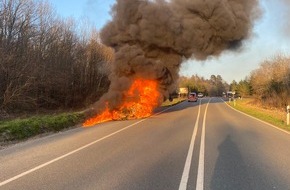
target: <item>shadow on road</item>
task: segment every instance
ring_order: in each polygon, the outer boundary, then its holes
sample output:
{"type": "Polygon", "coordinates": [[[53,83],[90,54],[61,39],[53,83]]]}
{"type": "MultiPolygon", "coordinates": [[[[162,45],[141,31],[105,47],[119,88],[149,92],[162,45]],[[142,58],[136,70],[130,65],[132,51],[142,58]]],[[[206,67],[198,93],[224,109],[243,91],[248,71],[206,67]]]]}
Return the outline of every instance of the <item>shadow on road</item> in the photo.
{"type": "Polygon", "coordinates": [[[251,182],[247,170],[246,164],[245,164],[236,144],[232,140],[229,134],[224,141],[219,145],[219,156],[217,161],[215,167],[210,186],[210,189],[215,190],[226,190],[224,189],[240,190],[251,189],[251,182]]]}

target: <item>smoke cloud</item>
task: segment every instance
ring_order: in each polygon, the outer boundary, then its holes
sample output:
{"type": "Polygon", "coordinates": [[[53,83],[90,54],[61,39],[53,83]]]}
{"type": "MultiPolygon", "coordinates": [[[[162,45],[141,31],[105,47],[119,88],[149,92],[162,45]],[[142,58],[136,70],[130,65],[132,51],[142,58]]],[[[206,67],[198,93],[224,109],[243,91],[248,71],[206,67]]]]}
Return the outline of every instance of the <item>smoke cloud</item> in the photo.
{"type": "MultiPolygon", "coordinates": [[[[242,41],[246,39],[250,36],[253,22],[256,17],[256,11],[258,8],[258,0],[161,0],[118,0],[112,10],[112,21],[105,26],[101,32],[101,38],[103,43],[115,49],[115,59],[110,76],[111,84],[108,93],[104,95],[94,107],[103,107],[105,102],[109,102],[109,108],[113,109],[119,105],[122,100],[122,96],[124,91],[128,90],[134,79],[141,78],[159,80],[160,92],[164,98],[168,98],[170,93],[175,90],[180,66],[184,59],[194,58],[192,59],[204,60],[211,56],[218,56],[225,50],[236,50],[242,45],[242,41]]],[[[91,111],[96,112],[93,107],[91,111]]]]}
{"type": "Polygon", "coordinates": [[[286,32],[284,32],[287,37],[289,37],[290,27],[290,22],[288,18],[290,17],[290,0],[282,0],[283,8],[283,9],[285,12],[283,16],[282,22],[283,20],[284,22],[284,31],[286,32]]]}

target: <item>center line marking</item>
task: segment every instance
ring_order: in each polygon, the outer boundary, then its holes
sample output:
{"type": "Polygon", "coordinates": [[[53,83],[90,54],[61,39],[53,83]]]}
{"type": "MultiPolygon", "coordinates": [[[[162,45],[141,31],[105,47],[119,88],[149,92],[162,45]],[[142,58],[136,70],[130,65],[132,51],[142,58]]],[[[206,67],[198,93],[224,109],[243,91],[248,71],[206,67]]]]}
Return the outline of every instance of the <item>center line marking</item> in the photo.
{"type": "Polygon", "coordinates": [[[211,100],[211,98],[207,104],[204,115],[203,122],[201,138],[201,142],[200,149],[199,158],[198,171],[197,175],[196,190],[203,190],[204,188],[204,163],[205,145],[205,124],[207,113],[208,107],[211,100]]]}
{"type": "Polygon", "coordinates": [[[199,107],[197,119],[195,124],[193,134],[191,140],[190,145],[187,156],[183,172],[181,180],[179,187],[179,190],[186,190],[188,181],[189,175],[191,164],[192,156],[194,148],[195,141],[197,133],[198,126],[200,114],[201,104],[201,99],[199,102],[199,107]]]}

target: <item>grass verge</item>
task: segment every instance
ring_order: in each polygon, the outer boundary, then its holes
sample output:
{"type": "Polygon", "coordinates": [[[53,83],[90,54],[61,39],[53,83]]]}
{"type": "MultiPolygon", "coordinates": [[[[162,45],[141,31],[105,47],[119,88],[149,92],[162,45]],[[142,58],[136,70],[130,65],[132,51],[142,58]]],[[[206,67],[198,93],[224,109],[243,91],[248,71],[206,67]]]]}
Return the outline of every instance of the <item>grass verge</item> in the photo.
{"type": "MultiPolygon", "coordinates": [[[[55,132],[61,131],[61,130],[75,126],[85,121],[85,114],[81,112],[75,113],[66,113],[57,115],[37,116],[24,119],[17,119],[9,121],[0,121],[0,145],[4,145],[10,142],[15,142],[28,139],[29,138],[46,133],[55,132]]],[[[162,106],[172,106],[177,104],[185,100],[184,98],[176,98],[171,102],[168,100],[163,103],[162,106]]]]}
{"type": "Polygon", "coordinates": [[[253,105],[254,99],[248,98],[246,99],[238,99],[237,98],[235,106],[233,101],[227,103],[234,108],[247,114],[276,126],[287,131],[290,131],[290,126],[287,126],[286,121],[286,113],[276,109],[269,109],[263,108],[254,104],[253,105]]]}
{"type": "Polygon", "coordinates": [[[53,116],[37,116],[25,119],[17,119],[9,121],[5,121],[0,123],[0,143],[2,144],[6,142],[13,141],[23,140],[41,134],[49,132],[55,132],[63,130],[63,129],[71,127],[84,121],[85,116],[81,113],[67,113],[53,116]]]}
{"type": "Polygon", "coordinates": [[[177,104],[185,100],[187,98],[174,98],[173,101],[169,102],[171,101],[167,100],[164,102],[163,102],[161,106],[163,107],[172,106],[177,104]]]}

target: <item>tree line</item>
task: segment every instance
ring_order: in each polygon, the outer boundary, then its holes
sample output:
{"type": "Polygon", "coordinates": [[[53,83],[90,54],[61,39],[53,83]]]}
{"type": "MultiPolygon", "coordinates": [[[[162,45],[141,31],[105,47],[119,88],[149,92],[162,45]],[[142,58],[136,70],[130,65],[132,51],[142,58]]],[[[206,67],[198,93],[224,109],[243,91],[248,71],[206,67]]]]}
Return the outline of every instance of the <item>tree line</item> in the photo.
{"type": "Polygon", "coordinates": [[[253,71],[244,79],[238,82],[234,80],[229,84],[223,80],[220,75],[211,75],[210,79],[206,79],[197,75],[193,75],[192,77],[181,77],[179,81],[179,87],[187,87],[191,91],[204,93],[205,95],[214,96],[222,96],[228,91],[233,91],[236,93],[235,97],[250,97],[254,98],[256,103],[260,104],[266,107],[272,107],[285,109],[285,106],[290,104],[290,57],[288,56],[278,55],[273,58],[263,61],[260,65],[260,67],[253,71]]]}
{"type": "Polygon", "coordinates": [[[273,58],[266,60],[261,64],[259,68],[253,71],[248,78],[249,87],[250,89],[249,94],[255,97],[258,102],[268,107],[274,107],[281,108],[285,109],[285,106],[290,104],[290,57],[278,55],[273,58]]]}
{"type": "Polygon", "coordinates": [[[188,88],[190,92],[198,92],[202,93],[207,96],[223,96],[223,95],[229,88],[229,86],[227,82],[222,79],[221,75],[211,75],[210,79],[206,79],[197,75],[193,75],[190,77],[180,77],[179,82],[179,87],[188,88]]]}
{"type": "Polygon", "coordinates": [[[273,58],[266,60],[261,63],[260,67],[252,72],[246,79],[241,81],[238,83],[233,81],[230,86],[231,90],[236,91],[243,96],[251,96],[255,98],[257,103],[261,104],[267,107],[285,108],[285,106],[290,104],[290,57],[285,56],[281,55],[278,55],[273,58]]]}
{"type": "Polygon", "coordinates": [[[109,85],[108,74],[110,64],[114,58],[114,54],[113,50],[101,44],[99,38],[98,33],[95,29],[85,22],[77,25],[75,21],[71,19],[62,19],[57,16],[54,11],[48,3],[43,1],[23,0],[0,0],[0,115],[7,114],[19,111],[39,112],[43,110],[60,109],[80,108],[95,102],[103,93],[107,91],[109,85]]]}

